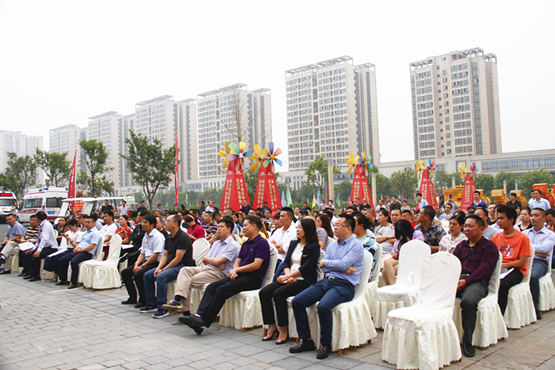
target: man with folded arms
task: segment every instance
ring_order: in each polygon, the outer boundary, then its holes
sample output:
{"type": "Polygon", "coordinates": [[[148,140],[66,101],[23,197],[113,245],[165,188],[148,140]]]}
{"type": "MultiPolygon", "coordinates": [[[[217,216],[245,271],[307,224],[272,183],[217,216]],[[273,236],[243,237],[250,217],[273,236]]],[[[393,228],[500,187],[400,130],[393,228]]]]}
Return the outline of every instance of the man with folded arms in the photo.
{"type": "Polygon", "coordinates": [[[539,279],[547,273],[549,260],[555,244],[555,234],[545,226],[546,211],[542,208],[536,208],[532,210],[530,217],[532,228],[522,231],[529,239],[531,244],[534,246],[535,252],[530,279],[530,288],[532,295],[537,318],[538,320],[542,319],[539,309],[540,289],[539,279]]]}
{"type": "Polygon", "coordinates": [[[459,259],[461,263],[461,276],[457,288],[457,297],[461,299],[463,335],[462,342],[463,353],[465,357],[475,357],[475,351],[472,345],[472,339],[475,328],[479,301],[488,294],[488,284],[499,258],[499,253],[495,244],[483,237],[482,233],[485,229],[486,224],[482,218],[476,215],[471,215],[466,218],[464,226],[464,232],[467,239],[459,243],[455,248],[453,255],[459,259]]]}
{"type": "Polygon", "coordinates": [[[142,313],[155,311],[153,318],[158,319],[168,315],[168,311],[164,310],[162,306],[166,303],[167,291],[167,284],[177,279],[180,270],[186,266],[196,266],[192,256],[192,244],[188,235],[180,229],[180,218],[176,215],[172,215],[168,217],[167,228],[170,234],[166,237],[163,255],[156,269],[147,271],[144,275],[146,306],[140,310],[142,313]],[[156,293],[155,290],[155,282],[156,284],[156,293]]]}
{"type": "Polygon", "coordinates": [[[0,274],[10,274],[14,255],[19,252],[18,244],[21,240],[25,232],[25,230],[21,224],[17,221],[15,215],[9,213],[6,217],[6,221],[9,225],[6,233],[6,236],[2,244],[3,247],[2,252],[0,255],[0,264],[2,265],[2,269],[0,269],[0,274]]]}
{"type": "Polygon", "coordinates": [[[40,211],[35,214],[40,224],[40,229],[37,242],[36,247],[25,252],[25,258],[31,277],[28,281],[41,281],[40,274],[41,261],[51,254],[56,252],[58,249],[58,244],[56,238],[56,234],[51,223],[47,220],[47,216],[44,211],[40,211]]]}
{"type": "Polygon", "coordinates": [[[181,269],[177,278],[175,294],[175,298],[166,305],[161,307],[165,310],[176,309],[183,308],[183,317],[190,316],[190,296],[192,287],[202,287],[206,284],[212,283],[225,278],[233,267],[241,247],[235,240],[232,234],[234,225],[233,220],[227,217],[223,217],[218,225],[217,234],[219,238],[210,249],[207,256],[203,257],[204,266],[190,267],[185,267],[181,269]]]}
{"type": "Polygon", "coordinates": [[[249,239],[244,241],[233,268],[228,273],[229,277],[220,280],[213,283],[208,286],[200,303],[197,313],[191,316],[180,317],[179,320],[193,329],[199,336],[205,328],[210,326],[218,314],[227,299],[242,291],[259,289],[266,274],[269,265],[270,253],[270,247],[266,239],[259,235],[262,225],[261,220],[255,216],[246,216],[243,227],[243,234],[249,239]]]}
{"type": "Polygon", "coordinates": [[[102,234],[95,228],[96,217],[93,215],[86,217],[85,224],[87,230],[83,235],[80,242],[75,247],[72,253],[64,254],[58,261],[58,274],[60,281],[55,285],[66,285],[67,283],[68,267],[71,262],[72,269],[71,280],[71,284],[67,289],[73,289],[78,287],[77,283],[79,272],[79,265],[80,263],[94,258],[97,249],[102,239],[102,234]]]}
{"type": "Polygon", "coordinates": [[[122,279],[129,295],[128,299],[121,302],[123,304],[135,304],[135,308],[142,308],[147,306],[145,295],[144,280],[144,274],[148,271],[157,267],[159,261],[164,250],[165,242],[164,235],[156,229],[156,225],[157,221],[154,215],[150,214],[145,214],[142,218],[140,226],[143,233],[142,242],[139,255],[135,263],[122,271],[122,279]],[[137,290],[139,298],[137,302],[137,290]]]}
{"type": "Polygon", "coordinates": [[[297,353],[316,349],[310,331],[306,309],[319,301],[318,308],[318,313],[320,325],[320,347],[317,354],[317,359],[326,359],[331,351],[333,321],[332,310],[336,305],[353,300],[355,288],[359,283],[361,273],[364,266],[364,248],[361,242],[353,234],[356,224],[355,220],[351,215],[341,214],[334,226],[335,236],[339,239],[329,244],[324,259],[319,263],[325,278],[296,295],[292,302],[300,343],[290,348],[288,352],[297,353]]]}

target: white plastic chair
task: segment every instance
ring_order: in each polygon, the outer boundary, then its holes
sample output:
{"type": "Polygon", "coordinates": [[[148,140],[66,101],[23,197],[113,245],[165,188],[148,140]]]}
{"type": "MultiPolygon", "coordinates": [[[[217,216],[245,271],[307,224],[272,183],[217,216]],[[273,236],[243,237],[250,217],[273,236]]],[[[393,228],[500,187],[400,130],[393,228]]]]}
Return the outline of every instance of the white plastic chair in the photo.
{"type": "Polygon", "coordinates": [[[372,317],[376,316],[375,315],[375,296],[378,289],[378,285],[380,276],[380,264],[382,253],[381,245],[378,242],[376,250],[374,257],[375,262],[374,267],[372,270],[370,280],[367,285],[365,293],[366,298],[372,317]]]}
{"type": "Polygon", "coordinates": [[[424,260],[431,254],[431,249],[427,244],[419,240],[412,240],[402,245],[402,250],[399,256],[398,272],[395,284],[378,288],[375,294],[375,311],[373,317],[375,328],[383,328],[387,320],[387,316],[388,312],[395,309],[414,305],[421,277],[424,260]]]}
{"type": "Polygon", "coordinates": [[[105,289],[120,288],[122,284],[118,267],[120,254],[121,251],[122,239],[119,235],[115,234],[111,238],[107,261],[91,260],[83,262],[80,266],[80,279],[82,279],[84,287],[94,290],[105,289]]]}
{"type": "Polygon", "coordinates": [[[522,282],[510,288],[508,296],[508,301],[504,317],[505,325],[510,329],[519,329],[520,327],[528,325],[536,321],[537,319],[529,284],[532,266],[535,250],[534,246],[530,244],[531,256],[527,260],[527,272],[523,278],[522,282]]]}
{"type": "Polygon", "coordinates": [[[548,263],[548,271],[544,276],[539,279],[540,291],[539,310],[543,312],[551,310],[555,308],[555,285],[554,285],[551,277],[552,267],[553,250],[552,249],[548,263]]]}
{"type": "Polygon", "coordinates": [[[453,321],[453,305],[455,301],[456,290],[461,270],[460,260],[447,252],[439,252],[426,258],[423,265],[420,287],[422,303],[413,306],[396,309],[389,312],[383,335],[382,348],[382,359],[388,363],[396,365],[398,369],[410,369],[433,370],[449,365],[453,361],[461,360],[461,350],[457,330],[453,321]]]}
{"type": "MultiPolygon", "coordinates": [[[[192,245],[193,259],[195,260],[196,266],[201,266],[205,264],[202,261],[203,257],[207,255],[210,248],[210,243],[204,238],[200,238],[193,242],[192,245]]],[[[175,295],[176,284],[176,280],[167,283],[167,302],[171,301],[175,295]]],[[[201,293],[204,294],[204,288],[201,293]]]]}
{"type": "MultiPolygon", "coordinates": [[[[263,325],[261,306],[258,295],[260,288],[255,290],[243,291],[229,298],[220,311],[220,319],[219,324],[222,326],[232,327],[236,329],[244,331],[244,329],[263,325]]],[[[262,283],[261,288],[272,282],[276,266],[278,251],[273,245],[269,244],[270,250],[270,259],[268,269],[262,283]]]]}
{"type": "MultiPolygon", "coordinates": [[[[472,339],[472,345],[484,349],[489,346],[498,342],[498,340],[507,338],[508,334],[498,302],[498,293],[500,282],[500,274],[502,262],[502,257],[499,252],[499,258],[489,282],[488,289],[488,295],[479,301],[475,329],[472,339]]],[[[457,298],[455,302],[453,319],[456,325],[459,334],[459,338],[462,342],[463,331],[462,322],[462,310],[460,306],[461,298],[457,298]]]]}
{"type": "MultiPolygon", "coordinates": [[[[99,245],[97,245],[94,257],[94,259],[82,262],[79,264],[80,272],[79,270],[78,281],[78,285],[81,284],[85,285],[84,284],[85,279],[90,285],[90,283],[92,279],[92,277],[88,276],[86,276],[86,272],[84,273],[82,268],[81,267],[87,262],[98,261],[102,260],[100,258],[103,252],[102,250],[103,248],[105,238],[102,235],[99,245]]],[[[71,276],[72,269],[71,268],[71,264],[69,264],[68,269],[68,277],[71,276]]]]}
{"type": "MultiPolygon", "coordinates": [[[[359,346],[365,344],[377,335],[372,320],[370,309],[367,302],[365,293],[372,268],[373,258],[371,252],[364,250],[364,266],[360,276],[359,284],[355,288],[355,293],[352,300],[338,305],[332,309],[333,321],[331,350],[341,355],[343,349],[355,346],[359,346]]],[[[312,306],[308,308],[309,324],[313,339],[318,347],[320,338],[320,329],[317,311],[318,302],[312,306]]]]}

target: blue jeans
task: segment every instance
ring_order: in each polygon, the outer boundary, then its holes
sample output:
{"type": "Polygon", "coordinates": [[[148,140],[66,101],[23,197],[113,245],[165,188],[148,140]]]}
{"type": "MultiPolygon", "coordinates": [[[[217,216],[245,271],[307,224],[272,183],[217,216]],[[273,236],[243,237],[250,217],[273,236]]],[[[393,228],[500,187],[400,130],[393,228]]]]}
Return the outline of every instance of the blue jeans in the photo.
{"type": "Polygon", "coordinates": [[[320,327],[320,343],[328,345],[331,344],[332,337],[333,319],[331,310],[338,305],[352,300],[354,296],[354,286],[346,280],[325,278],[295,296],[292,303],[299,339],[306,340],[311,338],[310,330],[306,308],[311,306],[319,301],[318,308],[318,312],[320,327]]]}
{"type": "Polygon", "coordinates": [[[184,265],[180,263],[180,264],[161,272],[154,278],[154,273],[157,269],[152,269],[144,273],[144,279],[146,302],[147,306],[157,306],[159,311],[162,311],[162,305],[166,304],[167,288],[167,284],[177,279],[179,272],[184,265]],[[155,281],[156,283],[156,295],[155,292],[155,281]]]}
{"type": "Polygon", "coordinates": [[[535,258],[533,262],[530,280],[530,288],[533,299],[533,302],[536,310],[540,310],[539,309],[540,287],[539,280],[542,277],[547,273],[548,269],[548,261],[542,260],[535,258]]]}

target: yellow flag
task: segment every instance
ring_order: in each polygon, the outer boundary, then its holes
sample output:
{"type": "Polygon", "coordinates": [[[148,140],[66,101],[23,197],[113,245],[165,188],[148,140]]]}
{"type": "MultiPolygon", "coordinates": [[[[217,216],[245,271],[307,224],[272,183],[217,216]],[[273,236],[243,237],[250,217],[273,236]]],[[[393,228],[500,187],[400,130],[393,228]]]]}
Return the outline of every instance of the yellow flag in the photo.
{"type": "Polygon", "coordinates": [[[313,195],[312,210],[315,210],[317,205],[316,203],[316,199],[315,195],[313,195]]]}

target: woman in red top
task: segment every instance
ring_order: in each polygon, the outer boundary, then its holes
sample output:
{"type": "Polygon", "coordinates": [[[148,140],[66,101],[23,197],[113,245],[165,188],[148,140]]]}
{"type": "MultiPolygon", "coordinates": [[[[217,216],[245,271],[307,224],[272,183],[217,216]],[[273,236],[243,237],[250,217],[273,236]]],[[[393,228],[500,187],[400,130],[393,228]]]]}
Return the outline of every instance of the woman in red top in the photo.
{"type": "Polygon", "coordinates": [[[200,238],[205,238],[205,233],[203,229],[200,225],[198,221],[193,216],[189,215],[187,215],[185,219],[185,222],[189,225],[189,229],[187,230],[187,234],[188,234],[192,242],[193,242],[200,238]]]}
{"type": "Polygon", "coordinates": [[[128,216],[126,215],[121,215],[118,220],[120,227],[116,230],[116,234],[120,236],[122,239],[122,244],[129,244],[130,242],[129,236],[132,232],[128,225],[128,216]]]}

